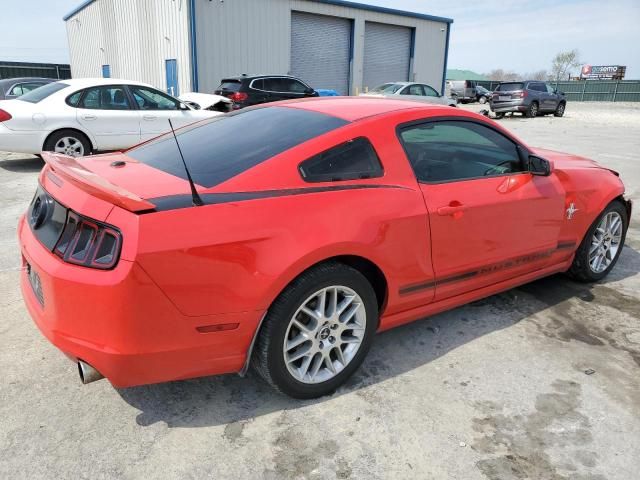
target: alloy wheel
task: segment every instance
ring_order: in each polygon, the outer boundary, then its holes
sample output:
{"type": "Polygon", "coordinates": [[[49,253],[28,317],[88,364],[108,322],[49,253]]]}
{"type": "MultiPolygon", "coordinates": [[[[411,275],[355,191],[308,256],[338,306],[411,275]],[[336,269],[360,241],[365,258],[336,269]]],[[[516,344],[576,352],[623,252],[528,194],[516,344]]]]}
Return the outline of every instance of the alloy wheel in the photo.
{"type": "Polygon", "coordinates": [[[331,286],[322,289],[309,296],[296,311],[289,323],[283,345],[283,355],[287,369],[294,378],[302,383],[313,384],[324,382],[333,378],[341,372],[355,357],[364,339],[367,319],[364,303],[360,296],[353,290],[344,286],[331,286]]]}
{"type": "Polygon", "coordinates": [[[72,137],[66,136],[60,138],[56,143],[54,147],[55,152],[70,156],[77,157],[84,155],[84,148],[81,141],[79,139],[72,137]]]}
{"type": "Polygon", "coordinates": [[[615,211],[611,211],[604,216],[598,225],[593,235],[588,259],[590,268],[594,273],[600,273],[606,270],[615,259],[621,244],[623,229],[623,221],[621,215],[615,211]]]}

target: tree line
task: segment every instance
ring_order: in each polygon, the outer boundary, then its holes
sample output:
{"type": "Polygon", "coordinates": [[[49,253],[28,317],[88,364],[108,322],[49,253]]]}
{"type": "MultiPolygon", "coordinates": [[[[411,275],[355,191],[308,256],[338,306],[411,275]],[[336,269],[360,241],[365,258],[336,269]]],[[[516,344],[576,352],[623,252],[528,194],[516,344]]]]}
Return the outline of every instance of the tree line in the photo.
{"type": "Polygon", "coordinates": [[[516,81],[531,80],[550,81],[554,82],[564,80],[568,80],[573,72],[582,65],[578,49],[573,50],[560,52],[556,54],[552,60],[551,68],[549,70],[545,69],[530,72],[520,73],[509,70],[498,69],[494,69],[484,74],[489,80],[500,81],[516,81]]]}

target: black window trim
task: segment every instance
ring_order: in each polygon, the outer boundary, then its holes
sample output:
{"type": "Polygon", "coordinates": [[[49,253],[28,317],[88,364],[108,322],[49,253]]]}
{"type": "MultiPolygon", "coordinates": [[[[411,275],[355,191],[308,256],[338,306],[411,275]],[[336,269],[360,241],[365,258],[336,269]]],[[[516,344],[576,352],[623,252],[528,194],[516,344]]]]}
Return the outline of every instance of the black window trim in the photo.
{"type": "Polygon", "coordinates": [[[305,183],[328,183],[348,181],[359,180],[366,180],[383,177],[385,174],[384,166],[373,143],[366,135],[360,135],[341,142],[314,154],[306,158],[298,164],[298,172],[305,183]],[[303,164],[316,157],[324,153],[352,142],[359,139],[363,139],[367,141],[373,152],[380,168],[370,175],[364,176],[360,174],[343,174],[337,175],[333,174],[318,175],[314,175],[312,179],[304,174],[303,168],[303,164]]]}
{"type": "Polygon", "coordinates": [[[526,146],[517,141],[510,135],[503,132],[489,124],[469,118],[463,118],[455,116],[443,116],[441,117],[432,117],[405,122],[396,126],[396,136],[402,147],[407,161],[418,183],[426,185],[435,185],[459,182],[500,177],[505,177],[530,173],[526,160],[528,156],[534,154],[526,146]],[[470,123],[482,126],[490,129],[504,137],[515,145],[523,170],[519,172],[502,173],[457,179],[437,181],[428,181],[418,179],[404,142],[401,135],[402,130],[413,126],[444,121],[452,121],[470,123]]]}

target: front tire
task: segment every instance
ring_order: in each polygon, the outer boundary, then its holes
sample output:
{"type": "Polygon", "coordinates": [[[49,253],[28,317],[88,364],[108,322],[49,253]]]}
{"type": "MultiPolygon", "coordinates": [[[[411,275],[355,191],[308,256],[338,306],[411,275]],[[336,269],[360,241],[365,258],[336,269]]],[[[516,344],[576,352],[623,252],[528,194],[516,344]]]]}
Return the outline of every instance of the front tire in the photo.
{"type": "Polygon", "coordinates": [[[568,272],[575,279],[582,282],[594,282],[603,278],[610,272],[617,262],[623,248],[628,225],[628,214],[626,208],[621,202],[616,200],[607,206],[590,227],[576,252],[574,260],[568,272]]]}
{"type": "Polygon", "coordinates": [[[52,133],[47,139],[43,147],[43,151],[50,151],[74,157],[78,157],[88,155],[91,153],[91,144],[87,137],[82,133],[78,131],[70,129],[63,129],[52,133]]]}
{"type": "Polygon", "coordinates": [[[374,290],[366,278],[359,271],[335,261],[314,267],[301,275],[286,288],[270,307],[262,325],[252,360],[252,365],[260,376],[278,391],[297,399],[310,399],[330,394],[347,380],[361,364],[371,345],[378,323],[378,307],[374,290]]]}
{"type": "Polygon", "coordinates": [[[480,104],[486,104],[487,102],[487,98],[483,96],[481,96],[478,101],[479,101],[480,104]]]}
{"type": "Polygon", "coordinates": [[[561,117],[564,115],[566,106],[565,103],[559,103],[554,113],[554,116],[557,117],[561,117]]]}

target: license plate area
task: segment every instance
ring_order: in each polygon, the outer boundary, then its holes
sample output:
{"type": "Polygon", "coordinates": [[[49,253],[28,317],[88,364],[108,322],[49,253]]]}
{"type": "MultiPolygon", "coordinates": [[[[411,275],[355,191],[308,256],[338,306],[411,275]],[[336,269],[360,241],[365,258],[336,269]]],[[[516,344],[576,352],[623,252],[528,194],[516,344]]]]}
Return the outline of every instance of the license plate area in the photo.
{"type": "Polygon", "coordinates": [[[507,101],[511,100],[511,96],[500,95],[498,98],[500,101],[507,101]]]}
{"type": "Polygon", "coordinates": [[[44,307],[44,295],[40,278],[39,274],[35,271],[29,263],[26,263],[26,269],[29,282],[34,293],[40,304],[44,307]]]}

